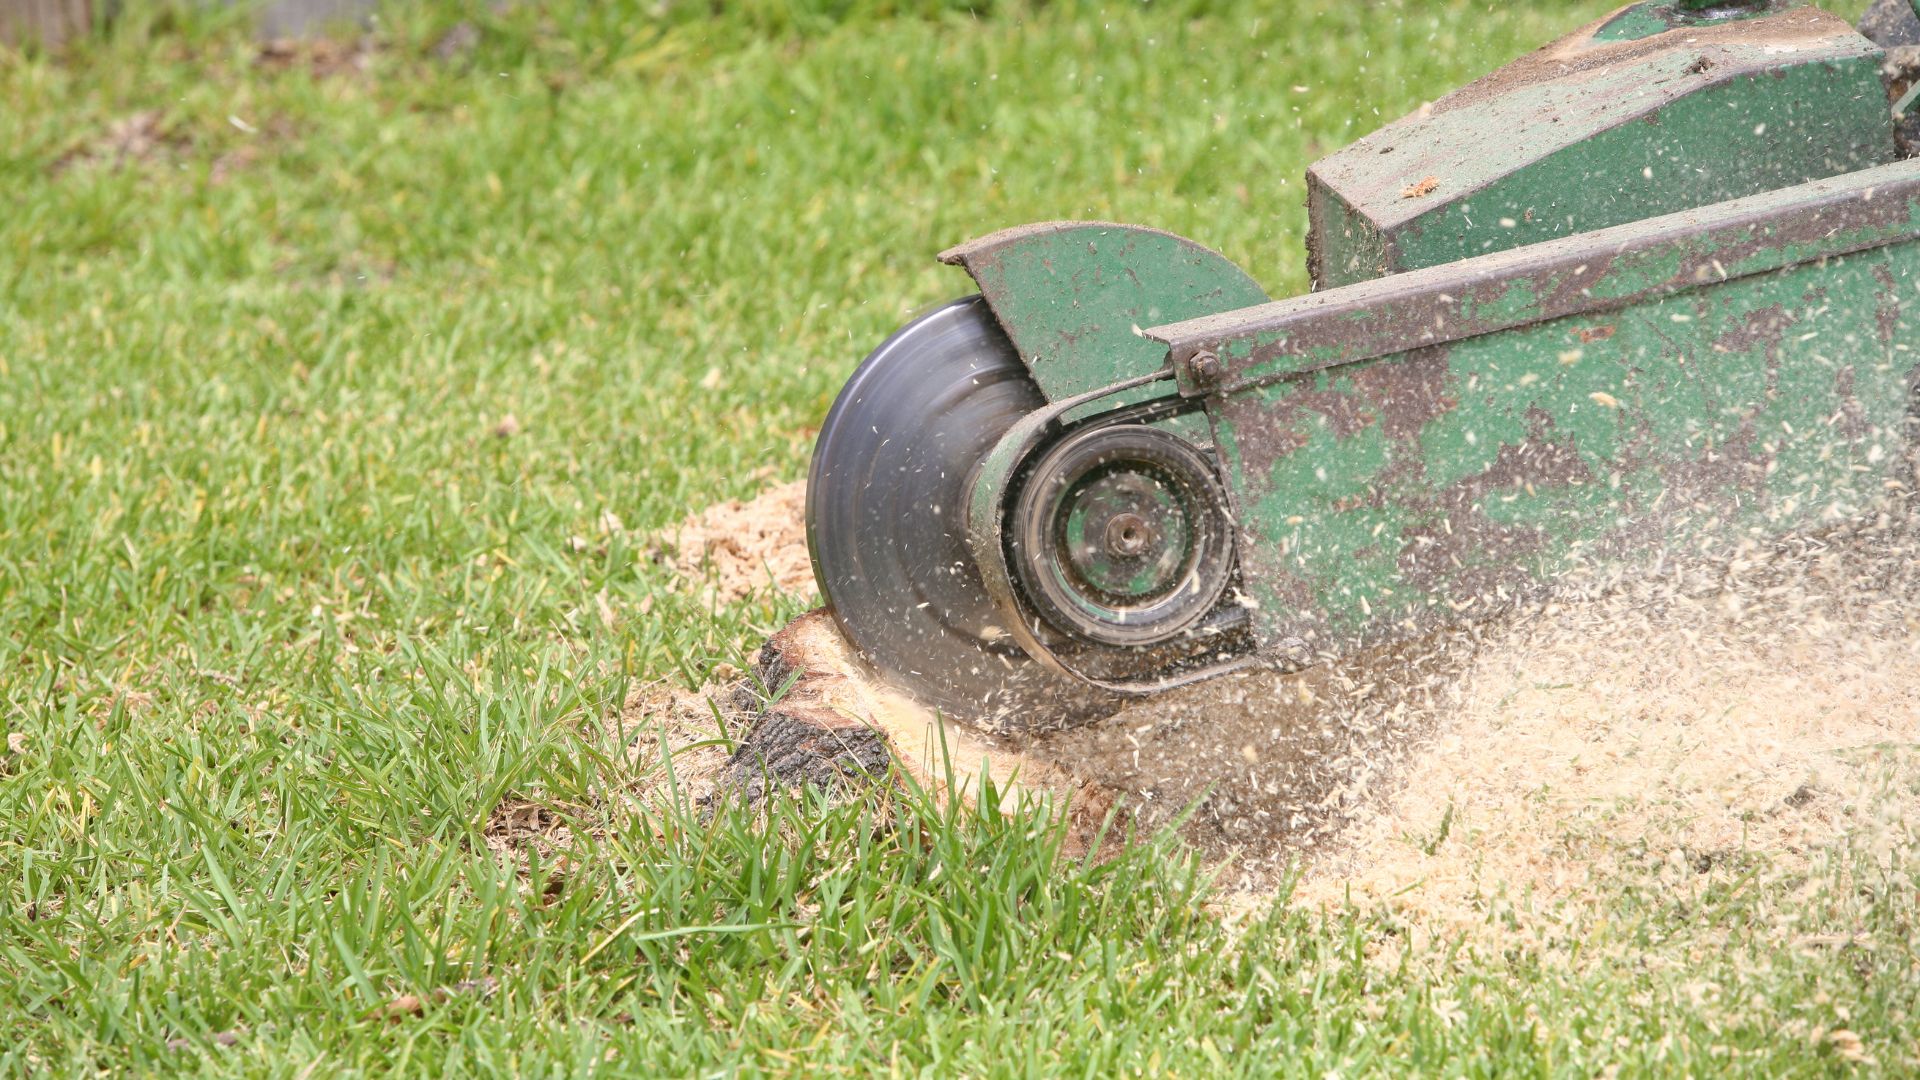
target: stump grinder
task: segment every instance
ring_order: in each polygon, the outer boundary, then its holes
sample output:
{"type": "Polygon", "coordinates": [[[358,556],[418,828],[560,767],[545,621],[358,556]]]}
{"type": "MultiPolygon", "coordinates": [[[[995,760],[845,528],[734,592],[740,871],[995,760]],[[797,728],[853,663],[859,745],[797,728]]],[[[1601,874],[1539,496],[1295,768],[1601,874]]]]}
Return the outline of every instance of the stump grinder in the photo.
{"type": "Polygon", "coordinates": [[[1859,27],[1797,0],[1652,0],[1633,4],[1371,134],[1308,169],[1310,295],[1272,301],[1247,272],[1199,243],[1156,229],[1095,222],[1034,223],[981,237],[939,255],[970,275],[979,293],[923,313],[893,334],[853,373],[823,424],[808,476],[807,533],[817,579],[845,636],[875,672],[946,715],[999,732],[1042,731],[1110,712],[1129,699],[1253,666],[1291,670],[1498,611],[1597,566],[1654,574],[1671,554],[1768,541],[1881,511],[1911,488],[1920,303],[1920,165],[1905,116],[1915,97],[1920,0],[1881,0],[1859,27]]]}

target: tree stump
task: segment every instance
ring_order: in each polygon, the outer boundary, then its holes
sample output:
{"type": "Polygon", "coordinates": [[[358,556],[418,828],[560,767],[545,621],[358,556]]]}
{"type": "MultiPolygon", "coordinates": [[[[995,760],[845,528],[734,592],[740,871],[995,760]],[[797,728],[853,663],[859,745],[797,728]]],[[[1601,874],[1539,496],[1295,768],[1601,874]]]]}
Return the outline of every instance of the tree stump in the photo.
{"type": "Polygon", "coordinates": [[[905,775],[940,799],[973,797],[990,781],[1009,806],[1026,797],[1044,796],[1070,805],[1075,847],[1093,835],[1115,803],[1115,793],[1021,747],[949,722],[872,680],[824,608],[801,615],[763,644],[753,677],[735,689],[734,708],[752,719],[749,733],[722,770],[710,799],[762,799],[772,788],[808,786],[842,790],[905,775]]]}

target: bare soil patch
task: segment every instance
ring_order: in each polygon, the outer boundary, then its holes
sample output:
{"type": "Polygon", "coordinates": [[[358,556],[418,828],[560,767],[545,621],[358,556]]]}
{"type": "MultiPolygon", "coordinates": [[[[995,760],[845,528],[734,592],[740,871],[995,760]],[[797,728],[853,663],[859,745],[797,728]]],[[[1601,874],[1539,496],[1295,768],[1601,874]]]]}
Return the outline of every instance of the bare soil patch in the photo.
{"type": "Polygon", "coordinates": [[[106,124],[104,128],[72,146],[51,163],[50,169],[56,175],[83,168],[116,169],[143,165],[184,152],[191,144],[191,138],[160,109],[144,109],[119,117],[106,124]]]}
{"type": "Polygon", "coordinates": [[[278,72],[302,70],[317,80],[341,76],[364,76],[369,72],[381,45],[371,36],[360,36],[350,40],[339,40],[322,37],[298,38],[279,38],[263,43],[256,54],[255,64],[265,70],[278,72]]]}

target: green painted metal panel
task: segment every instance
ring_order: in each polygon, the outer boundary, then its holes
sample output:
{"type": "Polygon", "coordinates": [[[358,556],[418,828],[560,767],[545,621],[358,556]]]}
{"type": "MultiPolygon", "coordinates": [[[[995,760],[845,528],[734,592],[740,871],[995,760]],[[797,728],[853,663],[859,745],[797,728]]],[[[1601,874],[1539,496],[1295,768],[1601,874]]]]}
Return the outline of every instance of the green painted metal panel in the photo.
{"type": "Polygon", "coordinates": [[[1152,329],[1147,335],[1168,345],[1184,394],[1226,392],[1280,377],[1631,302],[1920,235],[1920,164],[1911,160],[1524,248],[1152,329]],[[1197,357],[1211,355],[1207,377],[1197,371],[1197,357]]]}
{"type": "Polygon", "coordinates": [[[1055,222],[1001,231],[941,254],[942,261],[965,267],[1049,401],[1058,401],[1165,367],[1165,347],[1143,336],[1142,328],[1263,303],[1268,295],[1232,261],[1192,241],[1159,230],[1107,223],[1055,222]]]}
{"type": "MultiPolygon", "coordinates": [[[[1254,632],[1263,645],[1300,637],[1323,649],[1341,650],[1451,622],[1595,568],[1643,565],[1663,551],[1736,544],[1869,511],[1891,486],[1906,487],[1920,301],[1920,241],[1907,240],[1609,306],[1253,384],[1209,401],[1218,447],[1239,510],[1244,585],[1257,604],[1254,632]]],[[[1920,191],[1906,190],[1909,210],[1920,208],[1920,191]]]]}
{"type": "Polygon", "coordinates": [[[1895,158],[1891,119],[1878,69],[1881,51],[1836,16],[1798,5],[1757,18],[1690,26],[1641,40],[1597,41],[1596,32],[1652,6],[1640,5],[1486,77],[1316,164],[1309,173],[1315,284],[1324,288],[1526,245],[1886,163],[1895,158]]]}
{"type": "Polygon", "coordinates": [[[1674,29],[1682,29],[1764,16],[1791,8],[1804,6],[1804,0],[1651,0],[1634,4],[1605,20],[1593,35],[1593,40],[1606,42],[1639,40],[1674,29]]]}
{"type": "Polygon", "coordinates": [[[1664,12],[1653,4],[1635,4],[1609,19],[1594,35],[1595,41],[1628,41],[1644,39],[1671,29],[1671,25],[1664,12]]]}
{"type": "Polygon", "coordinates": [[[1865,57],[1828,64],[1803,64],[1712,86],[1678,101],[1646,120],[1606,130],[1499,179],[1471,196],[1408,222],[1394,237],[1400,269],[1430,266],[1725,200],[1882,164],[1893,159],[1891,127],[1875,58],[1865,57]],[[1750,146],[1753,131],[1778,135],[1765,149],[1750,146]],[[1791,152],[1775,153],[1774,146],[1792,147],[1791,152]]]}

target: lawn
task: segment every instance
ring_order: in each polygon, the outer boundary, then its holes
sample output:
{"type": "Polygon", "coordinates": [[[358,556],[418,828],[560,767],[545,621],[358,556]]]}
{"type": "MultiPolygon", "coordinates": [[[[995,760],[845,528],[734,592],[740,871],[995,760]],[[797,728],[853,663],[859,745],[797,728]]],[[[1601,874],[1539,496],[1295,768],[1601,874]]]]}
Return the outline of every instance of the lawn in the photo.
{"type": "Polygon", "coordinates": [[[1389,913],[1224,905],[1174,840],[1150,837],[1098,862],[1069,856],[1051,810],[946,809],[914,790],[833,800],[805,793],[711,816],[636,803],[664,768],[612,720],[643,685],[698,686],[816,598],[768,591],[721,607],[653,557],[649,536],[703,506],[803,474],[814,428],[863,351],[915,309],[969,289],[933,252],[1004,224],[1077,216],[1154,224],[1216,246],[1281,296],[1305,288],[1303,172],[1309,162],[1611,6],[1296,0],[1038,5],[794,0],[703,6],[588,0],[506,6],[396,3],[367,35],[262,51],[233,16],[131,3],[113,30],[56,56],[0,54],[0,728],[0,1073],[225,1075],[874,1073],[973,1074],[1808,1074],[1919,1069],[1916,863],[1838,846],[1819,872],[1788,880],[1731,867],[1683,899],[1648,877],[1623,879],[1577,960],[1436,944],[1395,965],[1378,957],[1409,931],[1389,913]],[[485,831],[501,807],[531,805],[572,839],[563,851],[490,846],[485,831]]]}

